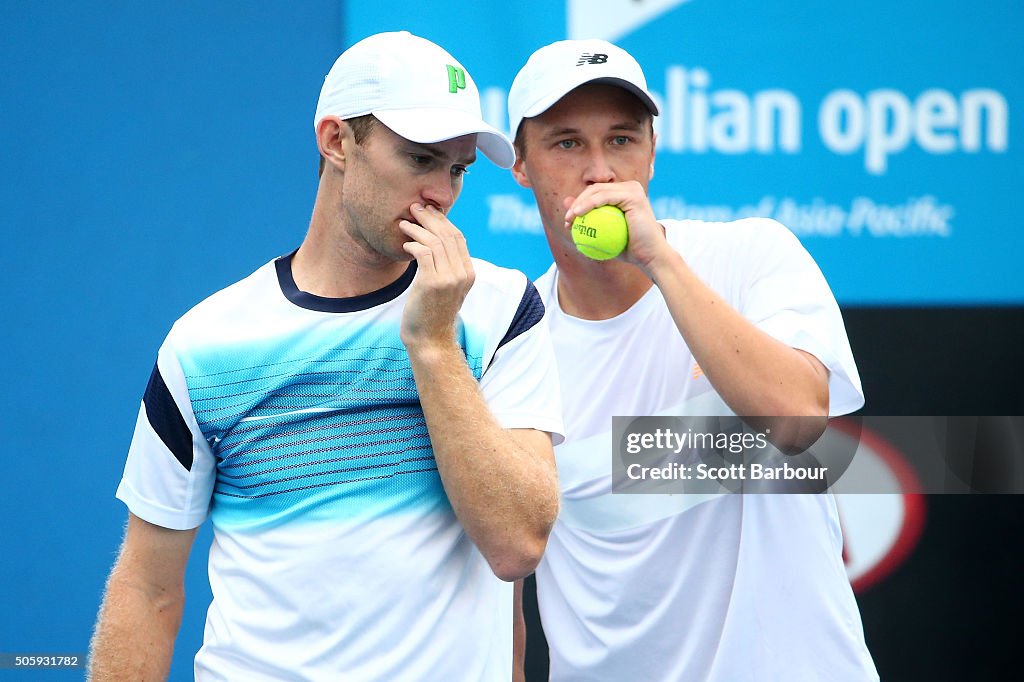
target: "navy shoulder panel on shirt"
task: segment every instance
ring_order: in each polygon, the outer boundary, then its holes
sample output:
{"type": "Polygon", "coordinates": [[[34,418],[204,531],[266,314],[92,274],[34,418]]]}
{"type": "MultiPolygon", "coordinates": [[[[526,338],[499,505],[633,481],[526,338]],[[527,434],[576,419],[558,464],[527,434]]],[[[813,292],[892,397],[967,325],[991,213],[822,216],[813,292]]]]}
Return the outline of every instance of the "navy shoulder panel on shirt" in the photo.
{"type": "Polygon", "coordinates": [[[531,328],[543,319],[545,308],[540,296],[533,282],[528,280],[524,293],[509,328],[496,348],[500,348],[531,328]]]}
{"type": "Polygon", "coordinates": [[[176,459],[186,470],[190,471],[193,463],[192,435],[160,373],[159,366],[155,365],[144,394],[144,401],[147,417],[151,426],[176,459]]]}

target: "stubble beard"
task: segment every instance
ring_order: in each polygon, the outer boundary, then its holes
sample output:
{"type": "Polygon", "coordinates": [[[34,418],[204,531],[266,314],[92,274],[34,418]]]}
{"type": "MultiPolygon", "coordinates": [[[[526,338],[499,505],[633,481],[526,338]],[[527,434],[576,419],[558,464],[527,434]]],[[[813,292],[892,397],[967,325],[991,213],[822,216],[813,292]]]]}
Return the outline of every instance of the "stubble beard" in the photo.
{"type": "Polygon", "coordinates": [[[352,221],[348,230],[351,246],[342,245],[343,249],[354,248],[359,250],[366,261],[375,266],[385,266],[398,262],[409,262],[413,257],[402,249],[402,243],[407,241],[401,233],[395,223],[371,212],[360,217],[351,215],[346,216],[352,221]]]}

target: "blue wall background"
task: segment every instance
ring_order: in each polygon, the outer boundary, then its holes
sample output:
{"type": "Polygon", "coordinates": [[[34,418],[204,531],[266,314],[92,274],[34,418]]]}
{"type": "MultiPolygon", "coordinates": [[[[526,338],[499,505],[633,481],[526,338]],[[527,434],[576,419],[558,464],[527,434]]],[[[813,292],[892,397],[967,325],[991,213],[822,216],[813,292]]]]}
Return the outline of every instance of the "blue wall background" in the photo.
{"type": "MultiPolygon", "coordinates": [[[[540,44],[564,38],[581,2],[473,3],[470,10],[439,2],[344,3],[340,2],[119,2],[2,2],[0,26],[0,217],[7,257],[1,272],[3,330],[0,370],[7,383],[0,418],[7,454],[2,499],[0,652],[85,652],[104,581],[120,539],[126,509],[114,497],[141,396],[159,344],[172,322],[193,304],[301,242],[317,187],[312,118],[322,78],[343,46],[374,31],[407,28],[440,42],[471,68],[497,125],[504,125],[503,93],[519,65],[540,44]]],[[[815,6],[795,1],[758,8],[746,2],[669,1],[647,21],[615,39],[644,62],[653,90],[665,94],[669,68],[708,72],[711,92],[726,89],[752,94],[772,87],[793,93],[802,111],[799,153],[686,153],[662,146],[654,188],[656,200],[736,211],[765,199],[848,209],[859,196],[895,206],[926,195],[951,208],[949,234],[908,237],[803,236],[844,304],[1022,304],[1024,284],[1017,265],[1024,241],[1014,218],[1024,165],[1017,147],[1022,90],[1019,3],[915,2],[815,6]],[[887,156],[884,173],[870,172],[863,149],[839,155],[823,145],[817,127],[817,109],[830,93],[848,88],[861,96],[887,87],[913,100],[934,87],[957,96],[976,87],[994,90],[1007,101],[1007,148],[930,155],[914,144],[887,156]]],[[[475,166],[452,218],[466,230],[474,254],[539,275],[550,261],[529,209],[532,200],[502,172],[483,161],[475,166]]],[[[209,597],[205,574],[207,528],[198,539],[190,566],[189,599],[171,679],[189,679],[209,597]]],[[[48,678],[80,678],[80,673],[51,673],[48,678]]]]}
{"type": "MultiPolygon", "coordinates": [[[[199,300],[297,245],[304,235],[316,190],[318,157],[312,134],[313,112],[323,77],[342,47],[341,6],[337,0],[302,2],[5,2],[0,21],[0,137],[0,221],[4,237],[1,374],[6,384],[0,416],[4,445],[0,579],[0,652],[85,652],[104,582],[120,541],[126,510],[114,497],[141,397],[160,342],[173,321],[199,300]]],[[[189,679],[210,598],[205,566],[210,534],[206,528],[196,543],[190,567],[188,603],[171,679],[189,679]]],[[[81,671],[53,672],[46,679],[81,679],[81,671]]],[[[31,674],[0,670],[0,677],[32,678],[31,674]]]]}

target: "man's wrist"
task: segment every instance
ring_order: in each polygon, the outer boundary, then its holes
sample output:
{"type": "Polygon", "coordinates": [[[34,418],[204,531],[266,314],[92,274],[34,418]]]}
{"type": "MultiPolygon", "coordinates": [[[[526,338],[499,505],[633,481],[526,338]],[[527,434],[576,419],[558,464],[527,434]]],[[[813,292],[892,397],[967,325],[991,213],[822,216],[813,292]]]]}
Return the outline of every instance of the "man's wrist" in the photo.
{"type": "Polygon", "coordinates": [[[444,339],[421,339],[405,341],[406,350],[413,365],[427,366],[449,362],[453,357],[464,358],[464,353],[452,334],[452,338],[444,339]]]}
{"type": "Polygon", "coordinates": [[[684,272],[688,270],[688,266],[682,256],[675,250],[667,246],[661,252],[641,267],[654,284],[660,287],[666,282],[680,277],[684,272]]]}

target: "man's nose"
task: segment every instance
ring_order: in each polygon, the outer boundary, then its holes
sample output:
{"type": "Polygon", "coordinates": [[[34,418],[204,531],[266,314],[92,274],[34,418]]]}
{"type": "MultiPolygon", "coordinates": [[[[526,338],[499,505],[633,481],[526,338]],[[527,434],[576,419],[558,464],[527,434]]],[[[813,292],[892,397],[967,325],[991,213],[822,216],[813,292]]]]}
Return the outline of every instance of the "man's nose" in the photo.
{"type": "Polygon", "coordinates": [[[583,179],[588,184],[615,182],[615,174],[609,163],[603,150],[595,149],[589,155],[583,179]]]}
{"type": "Polygon", "coordinates": [[[456,193],[454,185],[454,180],[451,174],[446,172],[442,173],[439,172],[432,175],[428,183],[421,192],[421,196],[425,205],[430,204],[444,213],[447,213],[453,205],[456,197],[456,193]]]}

